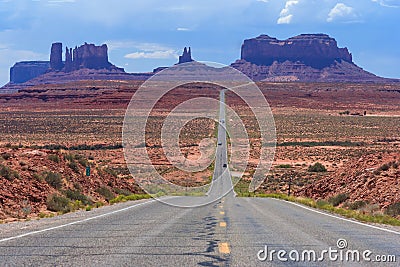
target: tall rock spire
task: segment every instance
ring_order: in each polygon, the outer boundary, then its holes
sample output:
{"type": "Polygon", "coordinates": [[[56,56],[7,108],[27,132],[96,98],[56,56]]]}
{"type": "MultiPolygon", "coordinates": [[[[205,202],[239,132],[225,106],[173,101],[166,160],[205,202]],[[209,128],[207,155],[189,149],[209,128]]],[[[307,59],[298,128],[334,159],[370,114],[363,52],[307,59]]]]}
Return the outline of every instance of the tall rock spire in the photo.
{"type": "Polygon", "coordinates": [[[194,61],[193,60],[191,57],[191,50],[190,46],[187,50],[187,47],[184,47],[183,53],[180,57],[179,55],[179,60],[178,64],[190,62],[194,61]]]}

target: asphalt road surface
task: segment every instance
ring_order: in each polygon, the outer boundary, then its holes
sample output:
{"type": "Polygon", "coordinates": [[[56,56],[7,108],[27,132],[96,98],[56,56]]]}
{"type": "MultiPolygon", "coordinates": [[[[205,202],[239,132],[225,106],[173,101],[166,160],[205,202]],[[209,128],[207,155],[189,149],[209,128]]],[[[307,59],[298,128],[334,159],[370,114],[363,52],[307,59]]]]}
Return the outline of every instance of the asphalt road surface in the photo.
{"type": "MultiPolygon", "coordinates": [[[[224,129],[225,113],[222,106],[221,111],[218,142],[213,182],[207,198],[218,199],[211,204],[193,208],[183,208],[167,205],[154,200],[146,200],[119,204],[93,210],[89,212],[82,211],[53,218],[36,221],[0,225],[0,266],[400,266],[400,232],[398,228],[385,228],[358,223],[295,204],[273,199],[235,197],[228,169],[226,151],[226,135],[224,129]],[[393,256],[398,262],[386,263],[368,262],[363,259],[363,255],[368,259],[375,260],[379,258],[393,261],[393,256]],[[356,260],[357,251],[361,261],[352,261],[352,254],[356,260]],[[338,249],[338,239],[343,239],[339,245],[342,249],[338,249]],[[315,252],[315,262],[311,251],[315,252]]],[[[195,197],[176,197],[172,200],[177,204],[188,204],[197,202],[195,197]]]]}

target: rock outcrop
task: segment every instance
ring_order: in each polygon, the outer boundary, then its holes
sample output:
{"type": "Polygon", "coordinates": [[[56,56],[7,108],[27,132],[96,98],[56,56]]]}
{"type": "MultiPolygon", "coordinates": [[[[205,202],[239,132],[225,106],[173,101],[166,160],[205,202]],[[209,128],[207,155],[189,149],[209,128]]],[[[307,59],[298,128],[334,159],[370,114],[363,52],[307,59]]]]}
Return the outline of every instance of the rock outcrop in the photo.
{"type": "Polygon", "coordinates": [[[58,42],[57,43],[53,43],[51,47],[50,60],[50,66],[51,70],[58,71],[62,69],[64,65],[62,59],[62,43],[58,42]]]}
{"type": "Polygon", "coordinates": [[[13,67],[10,68],[10,83],[23,83],[41,75],[45,73],[49,70],[50,65],[48,61],[22,61],[24,62],[19,62],[15,63],[13,67]]]}
{"type": "Polygon", "coordinates": [[[245,40],[241,49],[241,59],[230,65],[241,71],[254,80],[277,81],[328,82],[397,82],[400,80],[394,79],[387,79],[379,77],[362,69],[352,62],[352,57],[347,48],[339,48],[335,39],[325,34],[303,34],[284,40],[279,40],[266,35],[261,35],[255,38],[245,40]]]}
{"type": "Polygon", "coordinates": [[[315,182],[303,188],[294,194],[298,196],[309,197],[315,199],[328,199],[339,194],[347,194],[349,202],[361,201],[373,204],[378,204],[381,208],[385,208],[391,204],[400,202],[400,184],[399,180],[400,176],[399,162],[400,153],[388,152],[384,152],[377,154],[368,154],[364,155],[360,158],[350,161],[341,168],[330,175],[315,182]]]}
{"type": "MultiPolygon", "coordinates": [[[[12,89],[13,85],[17,85],[28,82],[44,75],[43,79],[39,79],[41,82],[47,78],[51,79],[47,82],[54,82],[52,78],[64,80],[62,76],[68,76],[66,80],[79,80],[79,74],[95,73],[97,78],[110,77],[117,75],[119,77],[126,74],[123,68],[119,68],[108,61],[108,49],[106,44],[99,46],[86,43],[73,49],[66,47],[65,56],[65,60],[63,60],[63,46],[61,42],[52,43],[50,54],[50,61],[29,61],[17,62],[14,66],[10,68],[10,83],[6,85],[4,89],[12,89]],[[73,73],[80,70],[80,73],[75,74],[73,73]]],[[[130,75],[127,79],[132,79],[139,75],[135,74],[136,75],[130,75]]],[[[80,77],[83,79],[87,79],[94,78],[85,76],[80,77]]],[[[147,77],[148,73],[143,75],[147,77]]]]}
{"type": "Polygon", "coordinates": [[[186,46],[183,51],[183,53],[179,58],[178,64],[186,63],[188,62],[192,62],[193,60],[191,56],[191,49],[189,46],[188,50],[186,46]]]}
{"type": "Polygon", "coordinates": [[[284,40],[280,40],[264,35],[251,39],[245,40],[242,46],[241,53],[241,59],[257,65],[270,65],[276,61],[281,63],[286,61],[299,62],[317,69],[321,69],[329,66],[336,61],[339,62],[344,61],[352,63],[352,57],[346,48],[338,48],[336,40],[324,34],[301,34],[301,35],[284,40]]]}
{"type": "Polygon", "coordinates": [[[112,64],[108,60],[108,49],[106,44],[99,46],[92,44],[88,44],[86,43],[78,47],[75,47],[74,49],[66,47],[65,57],[65,61],[62,61],[62,43],[53,43],[52,45],[50,57],[50,66],[52,71],[58,71],[69,72],[82,69],[94,69],[119,70],[123,71],[123,68],[118,68],[112,64]]]}

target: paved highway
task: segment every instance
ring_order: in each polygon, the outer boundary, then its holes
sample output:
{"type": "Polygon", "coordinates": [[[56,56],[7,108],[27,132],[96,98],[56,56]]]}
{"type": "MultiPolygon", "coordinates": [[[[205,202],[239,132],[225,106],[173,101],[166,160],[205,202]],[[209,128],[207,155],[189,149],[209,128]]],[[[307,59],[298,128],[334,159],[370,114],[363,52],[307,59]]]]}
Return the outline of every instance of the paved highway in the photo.
{"type": "MultiPolygon", "coordinates": [[[[237,198],[231,190],[232,185],[228,169],[222,166],[227,163],[226,144],[226,134],[222,122],[219,128],[216,161],[212,186],[207,197],[212,199],[222,194],[225,196],[210,204],[194,208],[182,208],[166,205],[154,200],[148,200],[118,204],[93,210],[89,212],[79,212],[37,221],[0,225],[0,266],[7,266],[380,266],[379,264],[365,261],[355,262],[346,262],[345,257],[347,251],[359,251],[360,255],[367,253],[367,258],[374,259],[378,255],[387,256],[394,255],[398,263],[387,263],[381,266],[399,266],[400,256],[400,230],[395,228],[389,229],[366,225],[337,217],[298,205],[273,199],[251,198],[237,198]],[[309,261],[307,255],[311,255],[314,250],[318,259],[323,255],[325,260],[321,262],[309,261]],[[347,247],[339,250],[336,242],[340,239],[347,240],[347,247]],[[339,256],[338,260],[329,260],[329,252],[332,258],[339,256]],[[340,259],[340,253],[334,250],[341,251],[344,256],[340,259]],[[299,255],[299,262],[295,262],[296,255],[299,255]],[[303,254],[305,261],[300,261],[303,254]]],[[[188,204],[196,201],[194,197],[175,197],[176,204],[188,204]]],[[[224,109],[221,104],[220,120],[225,121],[224,109]]]]}

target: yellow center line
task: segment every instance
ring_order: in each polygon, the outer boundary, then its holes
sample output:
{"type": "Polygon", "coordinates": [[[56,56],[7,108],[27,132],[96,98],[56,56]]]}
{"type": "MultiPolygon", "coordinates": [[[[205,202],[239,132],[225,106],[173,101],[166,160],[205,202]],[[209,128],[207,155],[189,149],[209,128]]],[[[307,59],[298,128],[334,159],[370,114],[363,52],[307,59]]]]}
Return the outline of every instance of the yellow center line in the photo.
{"type": "Polygon", "coordinates": [[[228,254],[230,253],[230,249],[228,243],[224,242],[225,243],[220,243],[218,244],[219,252],[219,253],[224,254],[228,254]]]}
{"type": "Polygon", "coordinates": [[[220,222],[219,225],[221,227],[226,227],[227,225],[227,223],[225,222],[220,222]]]}
{"type": "Polygon", "coordinates": [[[226,213],[224,211],[220,211],[220,214],[223,215],[226,213]]]}

